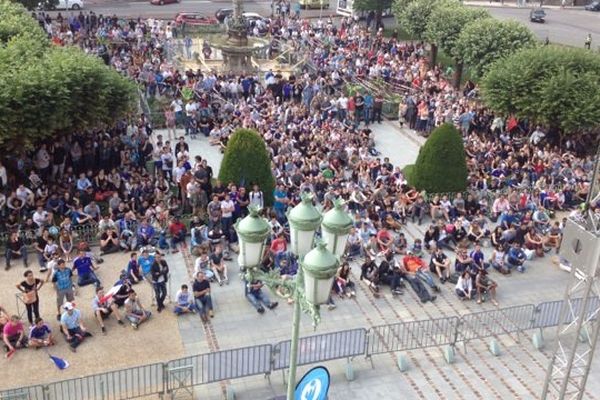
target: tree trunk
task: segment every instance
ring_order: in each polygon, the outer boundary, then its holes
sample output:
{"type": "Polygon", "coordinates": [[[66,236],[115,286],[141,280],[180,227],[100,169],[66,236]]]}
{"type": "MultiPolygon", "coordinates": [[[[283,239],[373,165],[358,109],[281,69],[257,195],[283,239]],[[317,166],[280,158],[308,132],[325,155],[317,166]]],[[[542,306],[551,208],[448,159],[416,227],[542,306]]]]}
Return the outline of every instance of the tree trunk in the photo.
{"type": "Polygon", "coordinates": [[[430,46],[431,46],[430,55],[430,63],[431,67],[435,66],[437,59],[438,48],[436,44],[431,43],[430,46]]]}
{"type": "Polygon", "coordinates": [[[463,62],[455,61],[455,68],[453,80],[453,85],[456,90],[460,89],[461,82],[462,78],[463,70],[464,65],[463,62]]]}

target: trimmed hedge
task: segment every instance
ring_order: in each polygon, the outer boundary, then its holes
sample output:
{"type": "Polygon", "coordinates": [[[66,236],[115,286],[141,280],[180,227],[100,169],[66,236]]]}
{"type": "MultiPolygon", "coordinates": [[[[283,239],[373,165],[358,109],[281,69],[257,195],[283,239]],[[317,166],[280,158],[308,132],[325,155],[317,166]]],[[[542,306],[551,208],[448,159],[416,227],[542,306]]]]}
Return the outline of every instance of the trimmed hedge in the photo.
{"type": "Polygon", "coordinates": [[[265,207],[273,204],[273,193],[275,186],[275,180],[271,168],[271,160],[264,141],[258,133],[249,129],[238,129],[232,135],[228,141],[219,173],[219,178],[225,185],[232,181],[237,185],[245,186],[250,191],[253,184],[258,184],[264,196],[265,207]]]}
{"type": "Polygon", "coordinates": [[[415,164],[405,168],[405,173],[410,184],[414,186],[419,190],[436,193],[445,192],[463,192],[467,186],[467,175],[468,175],[462,138],[458,130],[452,124],[444,124],[434,130],[420,150],[415,164]]]}

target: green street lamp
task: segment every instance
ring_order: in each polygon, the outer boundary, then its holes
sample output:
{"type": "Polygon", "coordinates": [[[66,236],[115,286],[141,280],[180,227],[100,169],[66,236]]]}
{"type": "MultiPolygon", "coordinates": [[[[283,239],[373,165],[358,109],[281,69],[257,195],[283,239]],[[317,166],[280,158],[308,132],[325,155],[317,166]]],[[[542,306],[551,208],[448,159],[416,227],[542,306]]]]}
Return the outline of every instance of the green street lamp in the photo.
{"type": "Polygon", "coordinates": [[[255,267],[261,264],[265,248],[265,242],[268,237],[271,228],[269,224],[264,218],[260,217],[260,208],[252,205],[248,207],[249,215],[236,223],[235,228],[238,234],[239,242],[239,246],[238,265],[243,268],[250,267],[255,267]]]}
{"type": "Polygon", "coordinates": [[[350,231],[353,225],[353,220],[343,209],[344,202],[336,198],[334,202],[334,208],[325,213],[322,223],[322,230],[321,232],[323,240],[327,243],[327,249],[340,259],[343,256],[350,231]]]}
{"type": "Polygon", "coordinates": [[[246,280],[260,280],[270,288],[284,287],[291,292],[294,300],[294,307],[287,394],[287,400],[294,400],[296,380],[300,318],[302,311],[308,313],[312,318],[315,328],[320,321],[320,305],[328,301],[335,275],[339,266],[339,259],[343,254],[350,229],[352,225],[352,219],[344,212],[341,201],[334,202],[335,208],[326,213],[324,219],[312,203],[312,196],[304,195],[300,203],[289,212],[291,250],[300,260],[296,279],[283,281],[276,270],[265,274],[258,267],[262,260],[265,243],[270,231],[270,227],[267,221],[259,215],[259,210],[250,208],[250,214],[235,225],[239,238],[240,250],[238,262],[246,271],[246,280]],[[321,223],[322,238],[313,249],[315,233],[321,223]]]}
{"type": "Polygon", "coordinates": [[[291,252],[300,259],[310,251],[313,246],[315,232],[318,228],[322,220],[322,216],[312,203],[312,196],[304,194],[301,197],[301,202],[292,209],[287,215],[290,227],[290,236],[291,252]]]}

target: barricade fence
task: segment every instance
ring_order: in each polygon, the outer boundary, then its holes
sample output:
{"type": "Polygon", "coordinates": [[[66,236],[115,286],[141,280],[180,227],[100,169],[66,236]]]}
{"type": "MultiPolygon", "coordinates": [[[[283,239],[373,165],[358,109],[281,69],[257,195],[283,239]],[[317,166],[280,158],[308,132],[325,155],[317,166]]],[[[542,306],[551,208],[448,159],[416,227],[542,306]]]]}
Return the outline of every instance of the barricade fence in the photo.
{"type": "MultiPolygon", "coordinates": [[[[266,344],[189,356],[162,363],[149,364],[41,385],[37,385],[0,391],[0,400],[122,400],[139,398],[173,396],[179,391],[194,392],[192,387],[258,375],[270,376],[273,371],[289,369],[291,340],[278,342],[274,345],[266,344]]],[[[360,328],[322,334],[300,338],[298,358],[298,365],[305,365],[340,359],[352,359],[358,356],[370,357],[378,354],[444,346],[454,346],[460,342],[465,343],[474,340],[558,326],[563,301],[549,301],[536,306],[529,304],[509,307],[437,319],[408,321],[387,325],[376,326],[369,329],[360,328]]],[[[585,318],[598,318],[594,313],[600,305],[600,298],[589,298],[585,318]]],[[[579,312],[583,303],[582,298],[573,301],[565,323],[570,323],[579,312]]]]}

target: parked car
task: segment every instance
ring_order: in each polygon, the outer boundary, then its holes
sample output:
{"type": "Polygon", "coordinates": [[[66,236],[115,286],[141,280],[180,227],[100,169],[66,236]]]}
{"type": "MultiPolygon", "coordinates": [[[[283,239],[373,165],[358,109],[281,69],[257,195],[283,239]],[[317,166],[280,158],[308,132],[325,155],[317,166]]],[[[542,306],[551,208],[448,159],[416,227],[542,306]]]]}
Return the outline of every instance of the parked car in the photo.
{"type": "Polygon", "coordinates": [[[592,11],[596,11],[596,12],[600,11],[600,1],[592,1],[592,2],[585,6],[585,10],[592,11]]]}
{"type": "Polygon", "coordinates": [[[192,26],[205,25],[217,25],[218,23],[217,19],[213,17],[209,17],[203,14],[191,12],[182,12],[177,14],[175,18],[175,22],[180,25],[184,24],[192,26]]]}
{"type": "Polygon", "coordinates": [[[221,23],[223,23],[227,17],[231,16],[233,13],[233,9],[231,8],[219,8],[215,13],[215,18],[221,23]]]}
{"type": "Polygon", "coordinates": [[[150,0],[150,3],[154,5],[162,5],[167,4],[180,3],[180,0],[150,0]]]}
{"type": "Polygon", "coordinates": [[[253,12],[245,12],[244,11],[243,16],[251,27],[252,26],[259,20],[262,20],[265,24],[269,25],[271,21],[269,18],[264,17],[257,13],[253,12]]]}
{"type": "Polygon", "coordinates": [[[532,9],[530,12],[530,21],[533,22],[539,23],[543,23],[545,22],[546,14],[544,9],[540,8],[535,8],[537,9],[532,9]]]}
{"type": "Polygon", "coordinates": [[[45,11],[52,10],[79,10],[83,9],[84,5],[83,0],[56,0],[52,1],[45,1],[38,4],[38,9],[45,11]]]}

